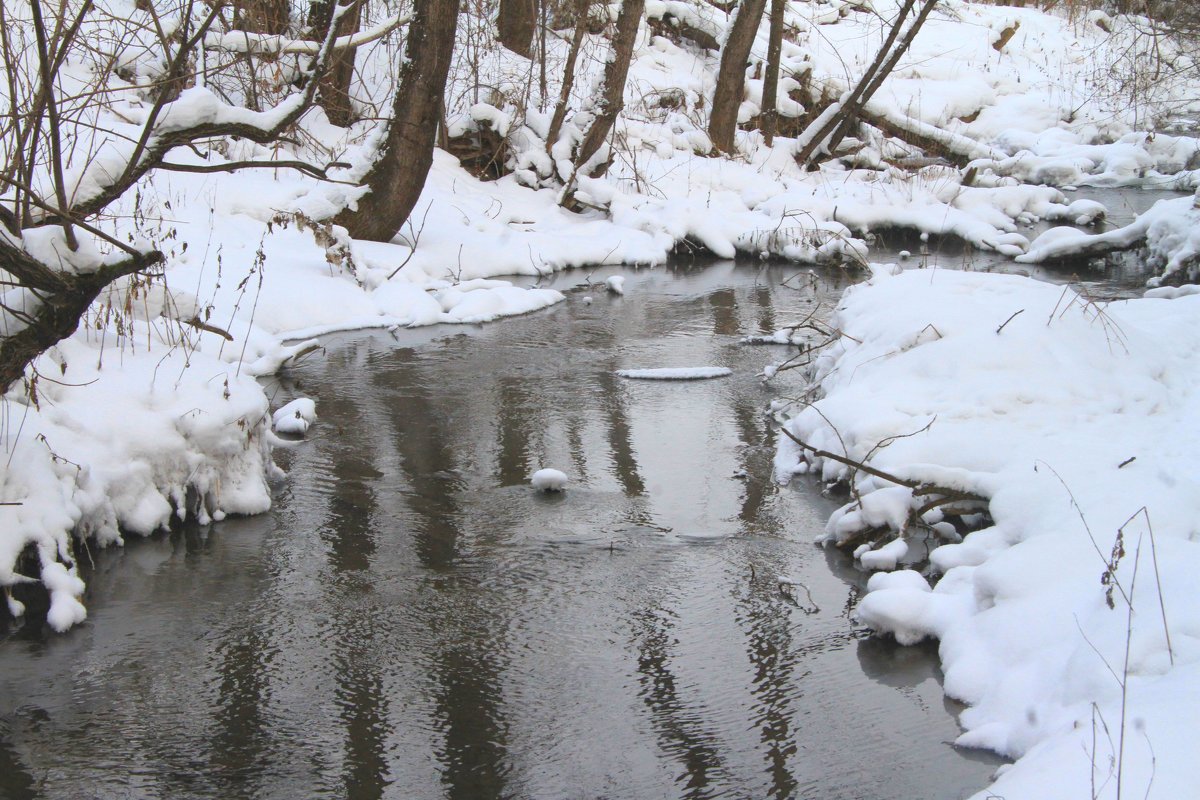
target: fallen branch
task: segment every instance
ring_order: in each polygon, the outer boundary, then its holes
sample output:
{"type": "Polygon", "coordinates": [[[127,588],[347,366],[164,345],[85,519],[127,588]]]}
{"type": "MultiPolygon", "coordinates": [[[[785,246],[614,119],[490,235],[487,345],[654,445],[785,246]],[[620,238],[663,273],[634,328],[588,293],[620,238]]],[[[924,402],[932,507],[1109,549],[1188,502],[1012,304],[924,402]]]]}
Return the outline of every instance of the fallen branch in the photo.
{"type": "Polygon", "coordinates": [[[877,108],[860,108],[859,115],[863,121],[877,128],[887,136],[896,138],[925,152],[938,154],[960,167],[964,167],[973,160],[994,158],[1000,154],[966,136],[950,132],[890,109],[883,113],[877,108]]]}
{"type": "Polygon", "coordinates": [[[199,317],[194,317],[188,320],[181,320],[182,323],[190,326],[202,331],[213,333],[221,337],[230,342],[234,341],[234,337],[227,331],[221,328],[209,324],[199,319],[199,317]]]}
{"type": "MultiPolygon", "coordinates": [[[[781,432],[804,450],[817,457],[826,458],[898,485],[911,489],[914,495],[921,496],[937,494],[952,499],[947,501],[965,501],[987,503],[987,498],[973,493],[903,478],[860,461],[812,446],[797,437],[781,425],[781,432]]],[[[935,501],[929,507],[931,508],[945,501],[935,501]]]]}

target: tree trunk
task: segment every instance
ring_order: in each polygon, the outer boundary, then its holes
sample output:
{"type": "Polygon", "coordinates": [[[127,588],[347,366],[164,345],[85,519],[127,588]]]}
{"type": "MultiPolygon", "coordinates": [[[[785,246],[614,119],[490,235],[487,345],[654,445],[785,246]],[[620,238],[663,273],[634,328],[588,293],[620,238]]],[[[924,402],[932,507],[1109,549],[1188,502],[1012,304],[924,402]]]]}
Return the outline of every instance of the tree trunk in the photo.
{"type": "Polygon", "coordinates": [[[762,107],[760,123],[765,142],[768,147],[772,145],[777,123],[777,97],[780,68],[785,8],[788,0],[772,0],[770,16],[770,28],[766,72],[764,82],[762,107]]]}
{"type": "MultiPolygon", "coordinates": [[[[857,120],[858,114],[895,68],[899,61],[907,51],[931,12],[937,4],[938,0],[925,0],[916,18],[890,56],[874,74],[869,76],[869,81],[858,97],[847,109],[847,113],[836,128],[830,141],[830,151],[834,150],[857,120]]],[[[864,76],[864,81],[868,80],[868,76],[864,76]]]]}
{"type": "Polygon", "coordinates": [[[354,238],[389,242],[401,229],[419,198],[432,162],[447,77],[455,41],[459,0],[416,0],[405,49],[405,59],[399,70],[399,80],[387,133],[376,159],[364,179],[371,191],[357,203],[357,209],[343,211],[334,221],[344,226],[354,238]]]}
{"type": "Polygon", "coordinates": [[[715,148],[727,154],[735,151],[734,141],[738,110],[743,99],[746,65],[765,7],[765,0],[742,0],[731,30],[724,45],[711,109],[709,125],[709,136],[715,148]]]}
{"type": "Polygon", "coordinates": [[[816,122],[800,136],[804,142],[795,159],[801,164],[807,164],[825,140],[829,137],[830,145],[827,151],[832,152],[862,109],[886,79],[908,48],[938,0],[927,0],[900,44],[893,51],[892,46],[898,36],[904,20],[917,0],[905,0],[887,37],[869,68],[849,95],[837,114],[825,120],[816,131],[816,122]]]}
{"type": "MultiPolygon", "coordinates": [[[[325,74],[320,83],[316,101],[325,111],[331,123],[344,128],[356,120],[350,98],[350,86],[354,72],[357,48],[347,47],[333,52],[325,74]]],[[[322,42],[327,34],[337,0],[315,0],[310,4],[309,21],[312,38],[322,42]]],[[[364,1],[345,14],[339,22],[335,37],[353,35],[359,31],[364,1]]]]}
{"type": "Polygon", "coordinates": [[[591,0],[578,0],[576,7],[576,22],[568,54],[560,96],[555,108],[547,136],[546,145],[549,154],[556,143],[564,120],[573,86],[578,55],[587,29],[587,18],[591,0]]]}
{"type": "Polygon", "coordinates": [[[537,19],[537,0],[500,0],[497,24],[499,41],[507,49],[526,58],[531,58],[533,53],[532,48],[533,36],[537,19]]]}
{"type": "Polygon", "coordinates": [[[233,29],[257,33],[280,35],[286,33],[290,19],[290,5],[288,0],[239,0],[234,4],[233,29]]]}
{"type": "Polygon", "coordinates": [[[617,21],[613,41],[613,53],[605,68],[603,94],[598,104],[596,117],[580,145],[575,158],[575,164],[577,169],[593,157],[604,143],[623,108],[623,99],[627,76],[638,29],[644,11],[644,0],[624,0],[617,21]]]}

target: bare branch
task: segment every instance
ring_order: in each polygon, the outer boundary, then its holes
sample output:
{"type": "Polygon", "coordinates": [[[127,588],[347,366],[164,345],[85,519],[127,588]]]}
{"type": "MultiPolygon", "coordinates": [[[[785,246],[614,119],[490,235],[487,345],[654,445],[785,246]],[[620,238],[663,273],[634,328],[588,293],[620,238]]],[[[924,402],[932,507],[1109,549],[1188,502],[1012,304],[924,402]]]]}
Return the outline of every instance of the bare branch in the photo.
{"type": "Polygon", "coordinates": [[[264,161],[242,160],[220,164],[190,165],[162,161],[157,168],[169,171],[197,173],[208,173],[235,172],[245,169],[260,168],[275,169],[280,168],[293,169],[324,181],[349,185],[358,185],[350,181],[339,181],[327,175],[328,170],[336,168],[348,169],[351,164],[335,161],[329,163],[323,168],[298,160],[272,160],[264,161]]]}

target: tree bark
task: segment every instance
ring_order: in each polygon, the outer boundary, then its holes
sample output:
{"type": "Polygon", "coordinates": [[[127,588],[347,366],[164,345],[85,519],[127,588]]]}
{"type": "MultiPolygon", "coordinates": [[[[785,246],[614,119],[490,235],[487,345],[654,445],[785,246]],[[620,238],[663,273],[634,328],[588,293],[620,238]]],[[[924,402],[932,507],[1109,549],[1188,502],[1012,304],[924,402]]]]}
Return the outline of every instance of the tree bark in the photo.
{"type": "Polygon", "coordinates": [[[358,201],[357,209],[343,211],[334,221],[344,226],[354,238],[388,242],[400,231],[419,198],[432,163],[448,71],[455,41],[459,0],[416,0],[391,117],[386,135],[377,157],[363,181],[371,191],[358,201]]]}
{"type": "MultiPolygon", "coordinates": [[[[316,102],[323,107],[331,123],[344,128],[356,120],[350,98],[350,85],[353,77],[357,48],[347,47],[335,51],[331,54],[326,72],[319,85],[316,102]]],[[[310,4],[309,23],[313,38],[322,42],[328,33],[337,0],[315,0],[310,4]]],[[[353,35],[359,31],[364,1],[345,14],[339,22],[335,37],[353,35]]]]}
{"type": "Polygon", "coordinates": [[[248,32],[281,35],[286,33],[290,18],[290,5],[288,0],[239,0],[235,3],[233,25],[234,29],[248,32]]]}
{"type": "Polygon", "coordinates": [[[536,0],[500,0],[497,24],[499,42],[507,49],[526,58],[531,58],[533,53],[532,47],[533,35],[536,26],[538,9],[536,0]]]}
{"type": "Polygon", "coordinates": [[[724,45],[709,120],[709,136],[715,148],[727,154],[735,151],[734,141],[738,110],[743,99],[747,61],[765,8],[765,0],[742,0],[731,30],[724,45]]]}
{"type": "Polygon", "coordinates": [[[576,169],[591,159],[604,143],[623,108],[623,97],[630,63],[638,29],[644,11],[644,0],[624,0],[618,16],[613,42],[613,53],[605,68],[602,96],[598,104],[596,117],[580,145],[575,158],[576,169]]]}
{"type": "Polygon", "coordinates": [[[772,0],[770,16],[770,28],[766,71],[764,81],[762,107],[760,123],[765,142],[768,147],[772,145],[777,123],[777,97],[781,57],[785,7],[788,0],[772,0]]]}

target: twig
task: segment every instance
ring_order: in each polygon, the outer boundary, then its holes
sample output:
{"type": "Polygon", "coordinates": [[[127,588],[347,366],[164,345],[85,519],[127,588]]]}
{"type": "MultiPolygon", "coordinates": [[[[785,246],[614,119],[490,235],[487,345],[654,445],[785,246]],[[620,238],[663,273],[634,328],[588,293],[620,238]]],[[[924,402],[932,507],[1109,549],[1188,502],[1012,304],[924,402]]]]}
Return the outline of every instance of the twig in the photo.
{"type": "Polygon", "coordinates": [[[814,599],[808,586],[802,582],[790,580],[781,580],[778,581],[778,587],[782,596],[790,600],[794,605],[802,610],[806,614],[812,614],[819,613],[821,609],[814,599]],[[790,593],[785,587],[794,587],[798,586],[804,590],[811,608],[805,607],[796,602],[794,595],[790,593]]]}
{"type": "Polygon", "coordinates": [[[1072,491],[1060,474],[1048,463],[1039,459],[1035,464],[1035,472],[1037,468],[1037,464],[1041,464],[1050,470],[1066,491],[1072,505],[1075,509],[1095,550],[1106,565],[1105,575],[1109,575],[1112,583],[1120,592],[1127,604],[1132,605],[1131,598],[1125,591],[1117,578],[1115,568],[1110,563],[1109,559],[1105,557],[1094,536],[1083,512],[1072,491]]]}
{"type": "Polygon", "coordinates": [[[1012,320],[1025,311],[1025,309],[1020,309],[1012,314],[1009,318],[996,329],[996,333],[998,336],[1001,332],[1012,320]]]}
{"type": "Polygon", "coordinates": [[[213,333],[222,337],[226,340],[232,342],[235,338],[226,330],[202,321],[198,316],[187,320],[179,320],[184,324],[188,325],[202,331],[213,333]]]}
{"type": "Polygon", "coordinates": [[[856,460],[814,447],[801,440],[784,427],[779,427],[782,433],[803,449],[818,457],[827,458],[912,490],[916,495],[942,494],[960,499],[987,502],[986,498],[970,493],[906,479],[856,460]]]}
{"type": "MultiPolygon", "coordinates": [[[[1165,602],[1163,597],[1160,574],[1157,559],[1155,538],[1147,507],[1143,506],[1122,524],[1118,530],[1123,536],[1124,528],[1134,519],[1140,515],[1144,516],[1150,536],[1152,557],[1155,574],[1165,638],[1167,644],[1171,666],[1175,664],[1165,609],[1165,602]]],[[[1130,592],[1132,596],[1132,585],[1130,592]]]]}
{"type": "MultiPolygon", "coordinates": [[[[1121,715],[1119,736],[1118,741],[1116,798],[1120,800],[1122,792],[1123,758],[1125,738],[1128,691],[1129,665],[1132,640],[1132,619],[1134,611],[1132,602],[1130,602],[1127,611],[1127,627],[1124,660],[1121,687],[1121,715]]],[[[1130,597],[1134,593],[1140,557],[1140,550],[1142,538],[1140,535],[1135,552],[1135,558],[1130,587],[1130,597]]]]}

